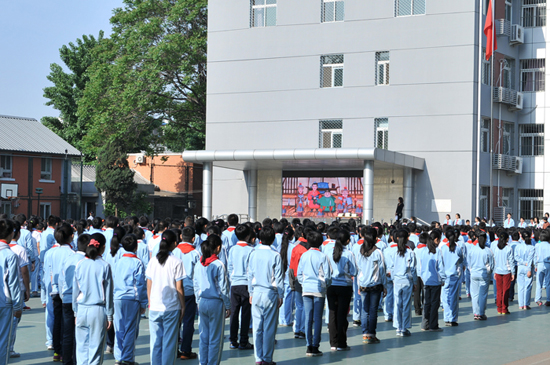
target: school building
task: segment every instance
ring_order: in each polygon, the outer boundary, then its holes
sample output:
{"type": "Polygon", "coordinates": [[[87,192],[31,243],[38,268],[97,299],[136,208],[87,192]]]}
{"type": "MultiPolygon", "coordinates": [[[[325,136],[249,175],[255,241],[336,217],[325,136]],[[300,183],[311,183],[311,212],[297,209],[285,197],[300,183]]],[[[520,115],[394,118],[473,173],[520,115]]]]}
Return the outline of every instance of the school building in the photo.
{"type": "Polygon", "coordinates": [[[363,0],[210,0],[208,26],[208,78],[206,151],[184,151],[183,160],[203,164],[203,215],[207,217],[230,213],[247,213],[254,219],[295,215],[320,217],[361,216],[364,221],[393,220],[398,196],[405,199],[404,217],[416,216],[425,221],[443,220],[446,214],[460,213],[464,219],[492,216],[498,222],[510,211],[514,218],[540,216],[550,209],[549,179],[550,165],[544,154],[547,100],[545,90],[546,0],[494,0],[498,48],[492,64],[484,59],[486,38],[483,33],[488,0],[460,1],[414,0],[367,1],[363,0]]]}

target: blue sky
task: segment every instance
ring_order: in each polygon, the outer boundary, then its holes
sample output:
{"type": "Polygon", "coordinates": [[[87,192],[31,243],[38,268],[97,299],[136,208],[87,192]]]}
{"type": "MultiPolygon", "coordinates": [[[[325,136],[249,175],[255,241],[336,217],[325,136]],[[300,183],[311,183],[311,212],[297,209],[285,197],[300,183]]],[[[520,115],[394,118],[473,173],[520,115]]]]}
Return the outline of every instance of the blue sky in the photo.
{"type": "Polygon", "coordinates": [[[73,42],[84,34],[97,36],[100,30],[104,30],[107,37],[111,29],[109,22],[113,9],[123,5],[122,0],[0,0],[0,114],[35,118],[39,120],[42,116],[58,116],[58,111],[45,105],[47,100],[43,96],[43,88],[52,85],[46,78],[50,71],[50,63],[62,64],[59,55],[59,48],[64,45],[73,42]]]}

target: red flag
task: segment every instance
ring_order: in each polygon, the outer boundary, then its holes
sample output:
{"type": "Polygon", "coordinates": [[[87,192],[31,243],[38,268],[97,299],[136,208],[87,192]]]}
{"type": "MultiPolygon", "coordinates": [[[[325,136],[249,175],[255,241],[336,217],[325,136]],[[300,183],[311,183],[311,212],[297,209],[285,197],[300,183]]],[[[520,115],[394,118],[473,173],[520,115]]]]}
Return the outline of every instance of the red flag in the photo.
{"type": "Polygon", "coordinates": [[[497,48],[496,30],[493,18],[492,0],[489,0],[489,3],[486,17],[486,21],[484,27],[484,33],[487,37],[486,52],[486,60],[489,60],[492,55],[497,48]],[[494,45],[492,44],[494,39],[494,45]]]}

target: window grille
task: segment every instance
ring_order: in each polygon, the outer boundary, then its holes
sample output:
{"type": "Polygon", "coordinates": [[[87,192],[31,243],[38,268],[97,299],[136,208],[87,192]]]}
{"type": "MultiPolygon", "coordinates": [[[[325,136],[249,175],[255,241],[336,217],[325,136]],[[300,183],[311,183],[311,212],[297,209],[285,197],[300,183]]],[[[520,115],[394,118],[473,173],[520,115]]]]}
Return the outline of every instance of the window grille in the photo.
{"type": "Polygon", "coordinates": [[[489,152],[490,148],[490,137],[489,133],[490,129],[490,120],[485,118],[481,120],[481,136],[480,140],[481,146],[481,152],[489,152]]]}
{"type": "Polygon", "coordinates": [[[41,217],[45,219],[47,219],[51,214],[51,203],[41,203],[40,205],[40,209],[41,217]]]}
{"type": "Polygon", "coordinates": [[[522,27],[541,27],[546,25],[546,0],[522,0],[522,27]]]}
{"type": "Polygon", "coordinates": [[[322,17],[321,22],[336,22],[344,20],[344,0],[322,0],[322,17]]]}
{"type": "Polygon", "coordinates": [[[326,55],[321,57],[321,88],[339,87],[343,86],[344,59],[344,55],[326,55]]]}
{"type": "Polygon", "coordinates": [[[324,120],[319,122],[319,148],[342,148],[343,130],[343,124],[342,120],[324,120]]]}
{"type": "Polygon", "coordinates": [[[375,81],[376,85],[389,85],[390,81],[390,55],[388,51],[383,52],[376,52],[376,69],[375,71],[376,77],[375,81]]]}
{"type": "Polygon", "coordinates": [[[535,217],[543,217],[543,203],[544,195],[543,190],[539,189],[518,189],[519,200],[519,204],[520,216],[529,219],[535,217]]]}
{"type": "Polygon", "coordinates": [[[502,206],[513,209],[512,203],[513,205],[514,189],[512,188],[503,188],[502,201],[502,206]]]}
{"type": "Polygon", "coordinates": [[[479,213],[482,218],[483,217],[487,218],[488,216],[489,208],[488,210],[488,205],[489,187],[485,186],[484,187],[480,187],[480,192],[479,213]]]}
{"type": "Polygon", "coordinates": [[[505,0],[505,20],[512,22],[512,1],[510,0],[505,0]]]}
{"type": "Polygon", "coordinates": [[[513,146],[514,126],[512,123],[503,123],[502,136],[502,153],[506,155],[512,155],[514,144],[513,146]]]}
{"type": "Polygon", "coordinates": [[[502,78],[501,83],[500,85],[505,88],[515,89],[515,60],[506,58],[502,68],[502,78]]]}
{"type": "Polygon", "coordinates": [[[12,203],[10,202],[2,202],[0,206],[0,213],[5,214],[6,214],[9,219],[13,218],[12,217],[12,212],[11,207],[12,209],[12,203]]]}
{"type": "Polygon", "coordinates": [[[426,9],[425,0],[395,0],[395,17],[402,16],[420,15],[426,13],[426,9]]]}
{"type": "Polygon", "coordinates": [[[491,84],[491,66],[490,62],[485,59],[486,50],[484,47],[482,55],[483,59],[482,66],[482,84],[489,85],[491,84]]]}
{"type": "Polygon", "coordinates": [[[375,140],[374,142],[375,148],[384,149],[388,149],[389,129],[389,125],[388,118],[375,118],[375,140]]]}
{"type": "Polygon", "coordinates": [[[526,59],[521,61],[521,73],[522,87],[521,91],[530,92],[545,91],[545,59],[526,59]]]}
{"type": "Polygon", "coordinates": [[[52,180],[52,159],[50,158],[42,158],[41,161],[41,175],[40,179],[45,180],[52,180]]]}
{"type": "Polygon", "coordinates": [[[520,156],[539,156],[544,155],[544,124],[519,124],[520,136],[520,156]]]}
{"type": "Polygon", "coordinates": [[[1,155],[0,158],[0,178],[12,178],[12,156],[8,155],[1,155]]]}
{"type": "Polygon", "coordinates": [[[255,27],[276,26],[276,16],[277,0],[251,0],[251,27],[255,27]]]}

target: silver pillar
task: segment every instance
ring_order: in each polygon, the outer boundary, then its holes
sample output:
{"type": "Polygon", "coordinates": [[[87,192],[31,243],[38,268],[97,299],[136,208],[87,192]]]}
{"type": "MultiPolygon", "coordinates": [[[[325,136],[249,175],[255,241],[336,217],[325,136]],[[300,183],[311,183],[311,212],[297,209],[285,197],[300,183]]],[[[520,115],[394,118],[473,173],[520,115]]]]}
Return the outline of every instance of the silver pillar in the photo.
{"type": "Polygon", "coordinates": [[[362,223],[367,224],[372,223],[373,219],[373,209],[374,187],[374,161],[368,160],[364,161],[363,180],[363,186],[364,190],[363,195],[363,210],[362,223]]]}
{"type": "Polygon", "coordinates": [[[248,170],[248,179],[247,183],[248,193],[248,209],[249,221],[253,222],[257,221],[257,170],[248,170]]]}
{"type": "Polygon", "coordinates": [[[203,162],[203,199],[202,212],[202,216],[209,220],[213,219],[212,218],[212,194],[213,196],[212,189],[213,185],[212,162],[203,162]]]}
{"type": "Polygon", "coordinates": [[[410,218],[413,214],[413,209],[412,211],[413,203],[413,173],[411,168],[404,168],[403,192],[404,206],[403,217],[410,218]]]}

